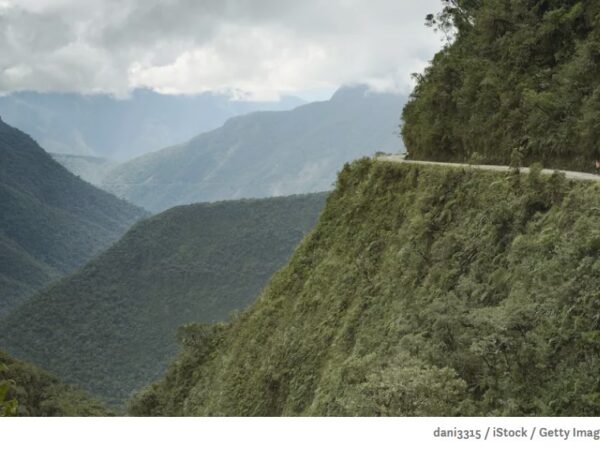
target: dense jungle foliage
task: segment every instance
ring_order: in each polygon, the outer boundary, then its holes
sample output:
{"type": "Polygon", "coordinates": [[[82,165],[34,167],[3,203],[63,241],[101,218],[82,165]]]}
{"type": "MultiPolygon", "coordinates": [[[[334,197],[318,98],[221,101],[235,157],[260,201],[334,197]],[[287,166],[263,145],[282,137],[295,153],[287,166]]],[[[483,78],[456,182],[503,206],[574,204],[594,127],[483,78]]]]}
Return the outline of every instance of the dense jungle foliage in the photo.
{"type": "Polygon", "coordinates": [[[79,267],[106,248],[124,234],[128,227],[147,214],[143,210],[90,185],[69,172],[59,164],[26,134],[0,121],[0,316],[8,313],[39,288],[79,267]]]}
{"type": "Polygon", "coordinates": [[[594,171],[594,160],[600,158],[600,1],[553,0],[449,0],[441,14],[428,16],[428,23],[447,35],[452,42],[434,57],[432,64],[422,75],[416,75],[417,85],[404,110],[402,133],[409,157],[415,159],[450,161],[472,161],[482,163],[541,162],[545,167],[594,171]]]}
{"type": "Polygon", "coordinates": [[[32,365],[21,362],[0,351],[0,416],[105,416],[111,413],[98,401],[75,389],[60,382],[53,376],[32,365]]]}
{"type": "Polygon", "coordinates": [[[315,229],[302,243],[287,266],[273,277],[256,302],[237,319],[227,324],[189,326],[179,331],[183,349],[163,380],[142,390],[131,400],[130,413],[136,415],[432,415],[600,415],[600,325],[600,185],[593,182],[573,182],[561,175],[543,176],[536,167],[529,175],[395,164],[362,159],[344,168],[315,229]]]}
{"type": "Polygon", "coordinates": [[[45,289],[0,321],[0,344],[15,356],[32,362],[56,374],[64,381],[81,387],[117,407],[135,390],[161,377],[167,364],[177,353],[176,331],[179,326],[192,321],[211,322],[225,320],[232,311],[245,308],[258,294],[273,273],[285,264],[296,246],[314,225],[327,197],[322,193],[258,200],[245,200],[178,207],[138,223],[115,245],[74,274],[45,289]]]}

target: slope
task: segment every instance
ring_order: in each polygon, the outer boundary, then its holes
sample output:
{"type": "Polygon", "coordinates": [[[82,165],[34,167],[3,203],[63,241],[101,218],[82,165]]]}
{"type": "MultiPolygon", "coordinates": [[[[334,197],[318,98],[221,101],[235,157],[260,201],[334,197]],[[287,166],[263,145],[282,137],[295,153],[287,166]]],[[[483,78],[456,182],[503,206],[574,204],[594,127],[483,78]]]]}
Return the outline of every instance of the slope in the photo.
{"type": "Polygon", "coordinates": [[[58,164],[28,136],[0,120],[0,207],[2,211],[0,218],[0,315],[4,314],[37,289],[81,265],[121,236],[130,225],[145,215],[144,211],[82,181],[58,164]]]}
{"type": "Polygon", "coordinates": [[[402,131],[408,154],[415,159],[464,162],[469,161],[488,164],[529,164],[538,161],[546,167],[590,171],[595,171],[594,160],[600,159],[600,21],[600,3],[574,0],[560,1],[535,0],[524,2],[508,2],[500,0],[453,0],[445,3],[446,8],[437,20],[437,27],[455,23],[457,32],[454,42],[435,56],[431,65],[420,78],[403,114],[404,125],[402,131]]]}
{"type": "Polygon", "coordinates": [[[535,166],[529,175],[360,160],[344,168],[314,231],[302,242],[287,266],[276,274],[249,310],[228,324],[189,327],[182,336],[183,350],[162,381],[147,388],[133,399],[130,413],[140,415],[599,415],[597,374],[600,369],[599,309],[600,183],[568,180],[561,175],[543,176],[535,166]]]}
{"type": "Polygon", "coordinates": [[[151,211],[159,211],[178,204],[252,197],[263,197],[329,190],[337,172],[344,162],[378,151],[398,151],[402,145],[397,135],[397,123],[404,101],[400,95],[372,93],[363,86],[341,88],[329,101],[306,104],[291,111],[277,112],[258,112],[230,119],[223,127],[198,136],[187,143],[143,156],[121,165],[107,175],[102,187],[151,211]]]}
{"type": "Polygon", "coordinates": [[[176,208],[138,223],[115,245],[73,275],[44,290],[0,322],[0,343],[16,356],[33,362],[55,373],[67,382],[76,384],[116,405],[128,397],[132,391],[159,377],[177,349],[175,333],[178,326],[191,321],[213,322],[225,319],[233,310],[244,308],[253,300],[272,273],[284,264],[296,245],[315,222],[324,202],[324,193],[303,196],[194,205],[176,208]]]}

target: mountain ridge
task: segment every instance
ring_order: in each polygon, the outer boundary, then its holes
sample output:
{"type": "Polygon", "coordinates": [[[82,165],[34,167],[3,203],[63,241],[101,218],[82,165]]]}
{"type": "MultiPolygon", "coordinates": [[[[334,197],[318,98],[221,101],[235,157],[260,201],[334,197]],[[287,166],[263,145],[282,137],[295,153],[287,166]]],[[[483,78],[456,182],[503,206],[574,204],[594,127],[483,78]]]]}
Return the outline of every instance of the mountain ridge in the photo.
{"type": "Polygon", "coordinates": [[[161,94],[148,89],[135,89],[129,97],[121,98],[106,94],[80,94],[65,92],[45,92],[23,91],[0,97],[0,113],[8,121],[29,133],[51,153],[64,153],[103,157],[120,161],[188,139],[199,133],[218,127],[229,117],[254,110],[275,109],[287,109],[304,103],[300,98],[284,97],[278,102],[250,102],[233,100],[228,94],[208,93],[193,95],[171,95],[161,94]]]}
{"type": "Polygon", "coordinates": [[[338,169],[345,162],[379,150],[396,152],[402,146],[395,129],[405,99],[399,95],[368,92],[365,86],[341,88],[331,100],[306,104],[289,111],[273,112],[260,111],[229,119],[222,127],[199,135],[185,143],[148,154],[120,165],[109,173],[102,184],[104,188],[149,210],[158,211],[180,204],[251,197],[256,198],[323,191],[330,189],[338,169]]]}
{"type": "Polygon", "coordinates": [[[176,354],[176,329],[189,321],[213,322],[226,319],[233,310],[244,308],[253,300],[272,273],[284,264],[296,245],[314,224],[325,200],[324,193],[298,196],[256,200],[245,200],[180,206],[138,222],[114,245],[74,273],[44,289],[0,320],[0,344],[12,354],[55,373],[63,380],[79,386],[118,407],[136,389],[159,377],[170,359],[176,354]]]}
{"type": "Polygon", "coordinates": [[[147,214],[144,210],[128,203],[81,180],[52,159],[31,137],[0,120],[0,205],[4,211],[0,218],[0,277],[3,281],[0,285],[0,315],[5,313],[37,289],[78,267],[118,238],[133,223],[147,214]]]}

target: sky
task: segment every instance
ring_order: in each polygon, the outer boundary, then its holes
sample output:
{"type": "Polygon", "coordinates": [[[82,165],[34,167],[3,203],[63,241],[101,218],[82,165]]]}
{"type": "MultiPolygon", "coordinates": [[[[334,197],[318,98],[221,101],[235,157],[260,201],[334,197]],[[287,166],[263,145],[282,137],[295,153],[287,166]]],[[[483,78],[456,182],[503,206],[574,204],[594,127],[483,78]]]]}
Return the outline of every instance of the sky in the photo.
{"type": "Polygon", "coordinates": [[[322,99],[343,84],[365,83],[377,90],[409,91],[412,85],[410,74],[422,71],[442,44],[438,35],[424,25],[425,15],[441,10],[441,0],[0,0],[0,94],[23,90],[92,93],[108,93],[124,98],[135,88],[146,88],[169,94],[195,94],[209,91],[230,93],[235,98],[253,100],[276,100],[282,95],[296,95],[307,100],[322,99]]]}

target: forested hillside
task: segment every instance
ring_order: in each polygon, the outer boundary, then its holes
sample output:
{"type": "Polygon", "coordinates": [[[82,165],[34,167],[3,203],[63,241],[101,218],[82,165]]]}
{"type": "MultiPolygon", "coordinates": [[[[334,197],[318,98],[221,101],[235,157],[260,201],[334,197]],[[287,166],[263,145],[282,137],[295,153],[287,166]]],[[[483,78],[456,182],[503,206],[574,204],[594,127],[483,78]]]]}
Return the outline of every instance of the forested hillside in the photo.
{"type": "Polygon", "coordinates": [[[118,406],[136,389],[160,377],[167,363],[177,352],[176,330],[181,325],[192,321],[213,322],[226,319],[232,311],[245,308],[255,298],[271,275],[285,263],[301,239],[313,226],[325,202],[325,194],[306,195],[258,200],[246,200],[178,207],[138,223],[116,244],[73,275],[55,283],[0,321],[0,344],[17,357],[33,362],[57,374],[63,381],[78,385],[118,406]]]}
{"type": "Polygon", "coordinates": [[[0,415],[33,416],[106,416],[110,412],[98,401],[89,397],[80,391],[62,383],[55,377],[30,364],[19,361],[0,351],[0,415]]]}
{"type": "Polygon", "coordinates": [[[449,27],[455,24],[456,34],[453,43],[436,55],[431,66],[417,78],[418,83],[403,113],[403,137],[410,158],[449,161],[471,161],[503,164],[541,162],[545,167],[594,171],[594,161],[600,157],[600,3],[596,1],[556,0],[507,1],[501,0],[451,0],[442,14],[437,17],[429,16],[430,24],[451,34],[449,27]]]}
{"type": "Polygon", "coordinates": [[[380,151],[397,152],[403,148],[396,129],[405,99],[402,95],[370,92],[365,85],[340,88],[330,100],[307,104],[290,111],[258,112],[230,119],[220,128],[197,136],[186,143],[143,156],[120,165],[108,174],[102,186],[117,195],[152,211],[161,211],[176,205],[199,202],[246,198],[259,198],[330,190],[339,169],[345,162],[380,151]]]}
{"type": "Polygon", "coordinates": [[[363,159],[344,167],[315,229],[301,244],[286,267],[277,273],[246,313],[226,324],[189,326],[180,333],[183,349],[163,380],[134,397],[130,411],[134,415],[498,415],[599,416],[598,387],[600,340],[599,322],[600,294],[600,184],[567,180],[562,175],[542,176],[536,168],[528,175],[396,164],[363,159]]]}
{"type": "Polygon", "coordinates": [[[53,159],[27,135],[0,120],[0,234],[0,317],[37,289],[80,266],[119,238],[128,227],[146,214],[143,210],[94,187],[70,173],[53,159]]]}

